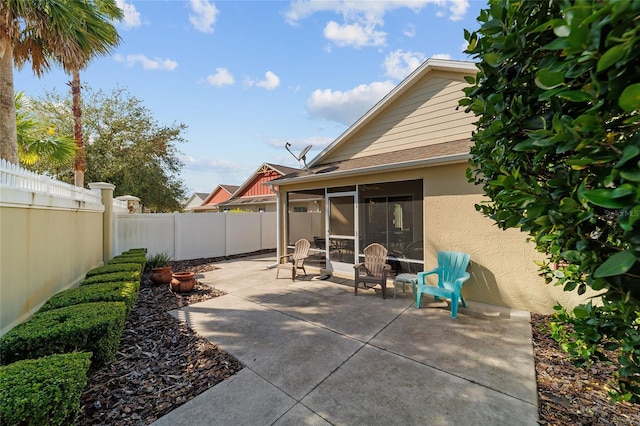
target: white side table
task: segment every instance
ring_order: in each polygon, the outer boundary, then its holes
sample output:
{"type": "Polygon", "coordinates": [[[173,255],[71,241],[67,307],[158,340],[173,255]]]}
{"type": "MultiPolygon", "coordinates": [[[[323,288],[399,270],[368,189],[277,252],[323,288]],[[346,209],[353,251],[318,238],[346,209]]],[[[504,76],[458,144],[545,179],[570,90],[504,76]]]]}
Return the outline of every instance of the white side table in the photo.
{"type": "Polygon", "coordinates": [[[417,275],[415,274],[404,273],[396,276],[394,280],[394,298],[396,298],[398,284],[402,284],[402,289],[404,294],[406,292],[405,285],[410,284],[412,288],[414,299],[417,285],[417,275]]]}

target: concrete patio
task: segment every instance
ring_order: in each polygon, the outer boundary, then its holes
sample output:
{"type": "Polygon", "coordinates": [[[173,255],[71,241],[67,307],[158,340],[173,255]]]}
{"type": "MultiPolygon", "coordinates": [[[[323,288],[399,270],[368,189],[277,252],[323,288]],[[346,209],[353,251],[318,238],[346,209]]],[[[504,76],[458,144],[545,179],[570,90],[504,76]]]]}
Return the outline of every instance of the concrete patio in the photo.
{"type": "Polygon", "coordinates": [[[380,290],[360,290],[354,297],[352,281],[335,277],[322,281],[315,272],[294,282],[283,273],[276,281],[276,271],[267,267],[275,262],[275,254],[235,260],[218,264],[219,269],[201,274],[198,281],[224,291],[227,295],[176,310],[171,313],[247,366],[236,375],[212,388],[156,421],[154,425],[528,425],[538,424],[537,394],[529,313],[468,302],[469,308],[460,308],[457,319],[451,319],[447,304],[425,296],[421,309],[416,309],[409,288],[394,300],[392,283],[387,287],[387,299],[383,301],[380,290]]]}

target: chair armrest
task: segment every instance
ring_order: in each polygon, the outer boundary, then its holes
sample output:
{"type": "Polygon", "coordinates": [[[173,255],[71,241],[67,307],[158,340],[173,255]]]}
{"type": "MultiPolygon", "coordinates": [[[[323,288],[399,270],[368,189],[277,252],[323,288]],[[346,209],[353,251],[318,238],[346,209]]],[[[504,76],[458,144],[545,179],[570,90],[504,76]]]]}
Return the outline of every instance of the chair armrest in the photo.
{"type": "Polygon", "coordinates": [[[355,270],[356,269],[361,269],[359,268],[364,267],[364,262],[360,262],[362,263],[358,263],[353,266],[355,270]]]}
{"type": "Polygon", "coordinates": [[[390,271],[392,269],[391,265],[387,264],[385,264],[384,267],[385,270],[390,271]]]}
{"type": "Polygon", "coordinates": [[[454,285],[456,290],[459,291],[464,283],[464,282],[470,278],[470,274],[467,272],[466,271],[463,275],[455,280],[454,285]]]}
{"type": "Polygon", "coordinates": [[[425,281],[425,277],[432,274],[436,274],[438,272],[438,268],[435,268],[429,271],[419,272],[417,274],[418,284],[420,284],[424,285],[426,280],[425,281]]]}

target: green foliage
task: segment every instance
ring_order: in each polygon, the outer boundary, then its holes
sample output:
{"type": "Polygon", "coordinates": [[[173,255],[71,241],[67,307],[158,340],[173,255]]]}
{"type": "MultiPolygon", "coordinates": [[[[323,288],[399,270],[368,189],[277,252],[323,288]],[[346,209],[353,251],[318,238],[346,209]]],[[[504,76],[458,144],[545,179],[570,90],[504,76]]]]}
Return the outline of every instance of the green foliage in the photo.
{"type": "Polygon", "coordinates": [[[73,424],[80,408],[80,399],[82,391],[86,384],[91,354],[86,352],[76,352],[68,354],[58,354],[31,360],[22,360],[9,365],[0,367],[0,425],[68,425],[73,424]]]}
{"type": "Polygon", "coordinates": [[[139,282],[142,274],[138,271],[123,271],[119,272],[106,273],[89,277],[82,281],[79,286],[91,285],[99,283],[112,282],[128,282],[135,281],[139,282]]]}
{"type": "Polygon", "coordinates": [[[141,254],[146,255],[147,253],[147,248],[132,248],[122,253],[122,255],[130,255],[134,254],[138,255],[141,254]]]}
{"type": "Polygon", "coordinates": [[[86,279],[96,275],[100,275],[108,273],[120,272],[125,271],[136,271],[141,272],[142,266],[138,263],[115,263],[97,267],[92,269],[86,273],[86,279]]]}
{"type": "Polygon", "coordinates": [[[153,255],[151,255],[147,258],[146,269],[149,270],[159,267],[164,267],[169,265],[171,261],[171,257],[165,252],[160,252],[153,255]]]}
{"type": "Polygon", "coordinates": [[[68,289],[58,293],[53,296],[40,308],[39,312],[43,312],[63,307],[92,302],[124,302],[129,313],[137,301],[140,282],[136,282],[108,282],[68,289]]]}
{"type": "MultiPolygon", "coordinates": [[[[469,53],[479,60],[477,77],[467,79],[471,85],[460,104],[478,117],[468,179],[482,186],[491,201],[475,207],[504,229],[516,227],[529,234],[539,251],[548,255],[548,261],[540,263],[547,284],[554,281],[565,289],[583,294],[590,288],[601,293],[605,306],[578,307],[572,315],[573,321],[587,325],[576,328],[576,345],[567,348],[588,358],[597,352],[591,339],[594,323],[602,336],[619,339],[621,365],[638,364],[637,352],[640,348],[638,325],[633,316],[623,317],[623,312],[637,312],[640,308],[640,142],[640,46],[640,1],[567,2],[508,2],[491,0],[478,17],[481,27],[475,32],[465,31],[469,53]],[[594,318],[616,318],[610,330],[594,318]]],[[[625,370],[618,372],[620,398],[640,402],[640,375],[625,370]]]]}
{"type": "Polygon", "coordinates": [[[107,265],[121,264],[132,263],[136,263],[142,267],[144,267],[146,260],[146,254],[124,254],[116,256],[107,262],[107,265]]]}
{"type": "MultiPolygon", "coordinates": [[[[92,142],[85,145],[86,163],[85,182],[109,182],[116,186],[114,196],[134,195],[140,198],[143,205],[155,212],[171,212],[181,210],[180,199],[184,198],[186,189],[179,175],[183,166],[176,144],[184,141],[182,134],[187,129],[184,124],[161,125],[154,119],[151,111],[123,88],[115,88],[111,93],[95,92],[85,87],[82,99],[82,114],[83,140],[92,142]]],[[[54,93],[47,93],[43,99],[34,102],[34,108],[45,121],[73,135],[72,100],[70,93],[64,96],[54,93]]],[[[67,168],[59,168],[53,174],[59,179],[73,184],[73,173],[67,168]]]]}
{"type": "Polygon", "coordinates": [[[637,397],[640,393],[640,343],[640,333],[638,329],[640,325],[640,311],[629,304],[618,300],[611,302],[605,300],[603,306],[594,307],[591,303],[575,308],[573,312],[569,312],[560,305],[556,306],[555,320],[551,322],[551,336],[559,342],[563,350],[570,354],[570,359],[577,365],[591,365],[594,360],[611,361],[602,349],[622,354],[618,357],[620,368],[616,375],[618,384],[610,384],[613,390],[609,393],[613,400],[632,401],[637,401],[637,397]]]}
{"type": "Polygon", "coordinates": [[[7,364],[24,359],[32,359],[54,354],[81,351],[92,352],[92,370],[101,367],[114,359],[124,327],[126,315],[126,305],[121,302],[96,302],[75,305],[34,314],[29,320],[16,326],[0,339],[0,359],[3,364],[7,364]]]}
{"type": "Polygon", "coordinates": [[[74,140],[71,136],[59,134],[53,126],[47,126],[31,113],[24,105],[22,93],[17,93],[15,97],[16,117],[18,152],[19,159],[23,166],[28,167],[38,163],[44,168],[52,166],[59,166],[68,167],[72,165],[76,154],[76,145],[74,140]]]}

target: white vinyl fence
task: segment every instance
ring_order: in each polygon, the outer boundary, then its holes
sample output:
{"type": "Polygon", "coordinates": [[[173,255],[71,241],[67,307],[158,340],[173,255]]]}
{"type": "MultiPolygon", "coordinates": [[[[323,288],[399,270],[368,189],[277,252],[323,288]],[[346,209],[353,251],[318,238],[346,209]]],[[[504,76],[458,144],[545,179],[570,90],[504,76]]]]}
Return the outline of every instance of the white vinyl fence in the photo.
{"type": "Polygon", "coordinates": [[[263,212],[259,213],[186,213],[152,214],[116,214],[114,225],[114,256],[131,248],[146,247],[149,254],[166,253],[174,260],[181,260],[225,256],[276,248],[276,224],[277,220],[275,212],[263,212]]]}

